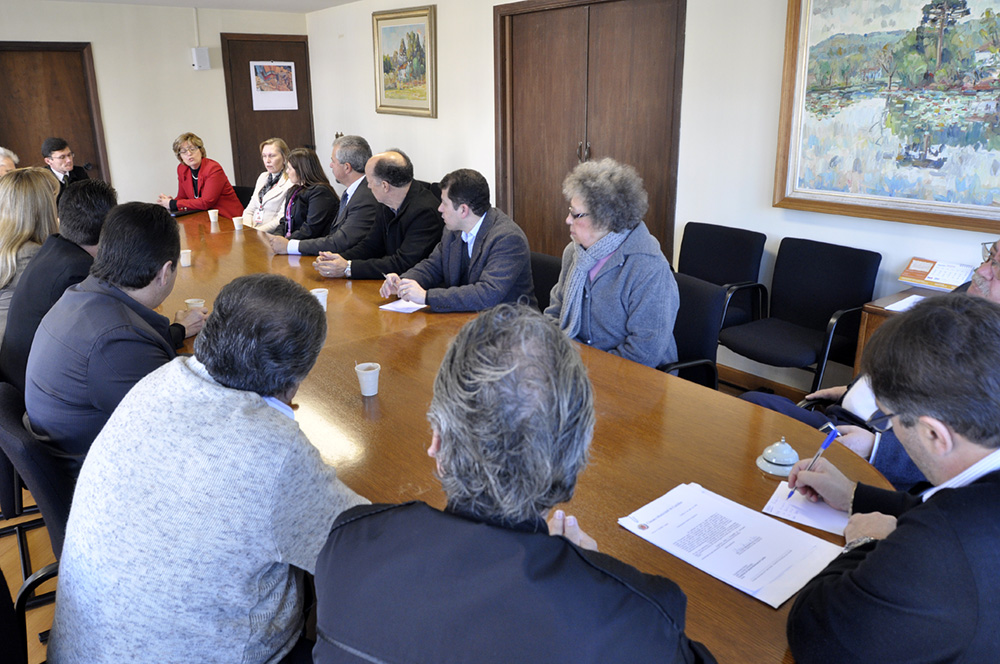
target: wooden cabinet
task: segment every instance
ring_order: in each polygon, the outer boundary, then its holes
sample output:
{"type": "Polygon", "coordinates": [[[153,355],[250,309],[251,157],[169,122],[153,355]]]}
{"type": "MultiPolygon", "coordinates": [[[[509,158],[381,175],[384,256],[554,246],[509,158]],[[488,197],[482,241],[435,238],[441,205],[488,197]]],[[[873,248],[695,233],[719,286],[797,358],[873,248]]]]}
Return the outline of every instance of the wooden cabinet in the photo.
{"type": "Polygon", "coordinates": [[[668,256],[672,256],[685,6],[685,0],[534,0],[494,7],[497,95],[497,205],[509,213],[525,230],[533,250],[559,256],[569,240],[564,222],[567,205],[561,190],[564,176],[581,161],[609,156],[636,167],[644,181],[651,202],[645,220],[668,256]]]}

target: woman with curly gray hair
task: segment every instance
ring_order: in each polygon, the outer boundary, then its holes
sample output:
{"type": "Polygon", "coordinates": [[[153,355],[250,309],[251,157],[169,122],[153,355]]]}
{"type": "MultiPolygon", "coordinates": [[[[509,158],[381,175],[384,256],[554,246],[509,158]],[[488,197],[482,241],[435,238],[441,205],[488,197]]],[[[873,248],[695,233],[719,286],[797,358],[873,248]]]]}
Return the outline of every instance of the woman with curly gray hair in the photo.
{"type": "Polygon", "coordinates": [[[565,220],[572,240],[564,250],[559,278],[551,293],[551,302],[544,313],[555,318],[569,337],[613,354],[653,367],[676,361],[677,351],[672,331],[679,304],[678,290],[670,266],[660,248],[659,241],[650,234],[642,219],[648,208],[648,198],[641,179],[635,169],[609,158],[580,164],[564,179],[563,192],[569,202],[569,213],[565,220]]]}

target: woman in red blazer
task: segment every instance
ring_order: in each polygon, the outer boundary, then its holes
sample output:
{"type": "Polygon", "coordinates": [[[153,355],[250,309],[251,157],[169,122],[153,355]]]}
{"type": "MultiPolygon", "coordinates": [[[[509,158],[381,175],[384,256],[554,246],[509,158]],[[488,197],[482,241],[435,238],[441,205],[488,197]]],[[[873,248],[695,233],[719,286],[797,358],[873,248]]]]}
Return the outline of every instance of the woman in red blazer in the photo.
{"type": "Polygon", "coordinates": [[[158,203],[172,212],[180,210],[203,210],[218,209],[222,216],[231,218],[242,216],[244,209],[221,166],[215,161],[207,158],[203,142],[197,135],[189,132],[180,135],[173,143],[173,149],[180,163],[177,169],[178,183],[178,193],[174,199],[164,194],[159,195],[158,203]]]}

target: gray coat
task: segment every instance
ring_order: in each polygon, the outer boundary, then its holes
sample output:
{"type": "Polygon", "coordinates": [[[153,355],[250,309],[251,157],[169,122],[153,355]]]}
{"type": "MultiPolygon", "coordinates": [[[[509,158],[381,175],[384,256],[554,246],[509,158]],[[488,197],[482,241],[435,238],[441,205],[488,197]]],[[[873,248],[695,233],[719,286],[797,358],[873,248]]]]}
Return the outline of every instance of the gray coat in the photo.
{"type": "MultiPolygon", "coordinates": [[[[579,333],[576,340],[621,357],[653,367],[676,361],[677,353],[673,330],[679,303],[678,289],[670,266],[660,248],[659,243],[649,232],[644,223],[640,222],[602,267],[593,280],[588,280],[584,288],[584,300],[579,333]]],[[[564,250],[559,278],[551,293],[551,302],[544,312],[559,321],[564,293],[576,264],[576,246],[572,241],[564,250]]]]}
{"type": "Polygon", "coordinates": [[[469,265],[468,283],[462,284],[462,252],[468,250],[460,232],[446,230],[431,255],[400,276],[414,280],[427,290],[426,302],[432,311],[444,312],[485,310],[499,303],[515,303],[522,295],[527,297],[528,304],[537,306],[533,289],[528,242],[524,232],[506,214],[492,207],[486,213],[479,231],[476,236],[469,265]]]}

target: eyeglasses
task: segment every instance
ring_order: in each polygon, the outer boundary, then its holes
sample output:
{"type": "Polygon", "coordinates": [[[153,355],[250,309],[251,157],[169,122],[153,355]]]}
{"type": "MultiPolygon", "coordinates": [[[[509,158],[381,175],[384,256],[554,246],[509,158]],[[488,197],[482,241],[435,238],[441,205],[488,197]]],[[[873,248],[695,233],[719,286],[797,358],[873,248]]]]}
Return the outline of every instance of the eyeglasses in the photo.
{"type": "Polygon", "coordinates": [[[877,411],[873,415],[866,420],[866,426],[878,433],[885,433],[888,429],[892,428],[891,418],[896,415],[893,413],[884,413],[877,411]]]}
{"type": "Polygon", "coordinates": [[[196,153],[195,152],[200,152],[200,148],[194,147],[187,148],[182,148],[178,149],[178,154],[184,155],[196,153]]]}
{"type": "Polygon", "coordinates": [[[568,207],[569,215],[574,219],[578,219],[590,216],[590,212],[585,212],[575,213],[572,207],[568,207]]]}
{"type": "Polygon", "coordinates": [[[63,161],[71,159],[75,157],[75,153],[71,152],[63,155],[55,154],[51,154],[50,158],[63,161]]]}
{"type": "Polygon", "coordinates": [[[989,262],[994,274],[1000,275],[1000,261],[997,257],[997,242],[986,242],[982,244],[982,254],[983,262],[989,262]]]}

